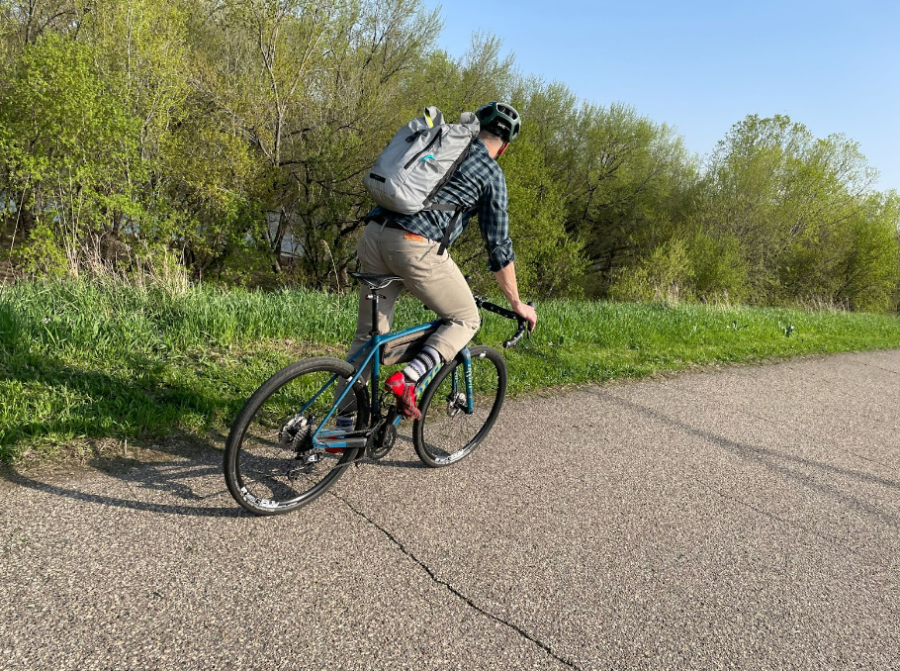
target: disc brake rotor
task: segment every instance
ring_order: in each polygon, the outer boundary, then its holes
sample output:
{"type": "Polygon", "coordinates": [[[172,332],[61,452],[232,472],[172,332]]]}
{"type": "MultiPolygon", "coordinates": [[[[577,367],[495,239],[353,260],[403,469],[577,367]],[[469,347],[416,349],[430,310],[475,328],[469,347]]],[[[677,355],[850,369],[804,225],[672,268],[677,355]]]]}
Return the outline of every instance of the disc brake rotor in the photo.
{"type": "Polygon", "coordinates": [[[448,396],[447,403],[447,415],[452,418],[456,416],[461,411],[465,410],[467,406],[467,398],[464,392],[459,391],[448,396]]]}

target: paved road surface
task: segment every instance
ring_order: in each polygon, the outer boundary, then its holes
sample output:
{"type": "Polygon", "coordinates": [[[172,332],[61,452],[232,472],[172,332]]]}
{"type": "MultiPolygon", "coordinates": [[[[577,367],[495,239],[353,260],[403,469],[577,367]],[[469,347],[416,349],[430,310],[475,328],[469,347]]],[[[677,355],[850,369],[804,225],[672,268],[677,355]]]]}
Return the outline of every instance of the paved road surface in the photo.
{"type": "Polygon", "coordinates": [[[383,464],[350,470],[330,495],[301,512],[261,520],[241,513],[224,490],[217,452],[182,452],[156,464],[69,477],[7,473],[0,483],[0,669],[233,669],[267,671],[273,669],[900,669],[900,415],[900,352],[848,355],[585,389],[560,397],[509,403],[489,441],[467,460],[447,470],[419,468],[410,444],[399,445],[383,464]]]}

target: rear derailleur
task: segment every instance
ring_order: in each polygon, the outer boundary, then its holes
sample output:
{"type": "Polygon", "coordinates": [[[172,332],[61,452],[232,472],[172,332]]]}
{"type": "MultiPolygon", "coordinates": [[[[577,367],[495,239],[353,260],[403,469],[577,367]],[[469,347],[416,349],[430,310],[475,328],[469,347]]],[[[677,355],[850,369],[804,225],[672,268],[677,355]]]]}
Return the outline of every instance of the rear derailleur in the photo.
{"type": "Polygon", "coordinates": [[[295,415],[281,429],[278,434],[279,444],[286,449],[293,451],[295,455],[294,459],[301,462],[300,471],[307,474],[312,472],[316,464],[321,458],[319,451],[313,448],[312,437],[316,427],[314,416],[295,415]]]}

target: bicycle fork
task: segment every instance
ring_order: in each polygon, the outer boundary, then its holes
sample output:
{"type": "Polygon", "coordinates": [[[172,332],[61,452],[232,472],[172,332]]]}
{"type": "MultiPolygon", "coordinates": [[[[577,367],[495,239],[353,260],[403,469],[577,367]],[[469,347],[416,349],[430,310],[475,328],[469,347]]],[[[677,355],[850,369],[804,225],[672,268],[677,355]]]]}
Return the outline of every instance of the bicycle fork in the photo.
{"type": "MultiPolygon", "coordinates": [[[[472,414],[474,410],[473,381],[471,351],[466,347],[461,350],[459,354],[463,359],[463,364],[465,384],[466,404],[465,410],[467,414],[472,414]]],[[[416,403],[420,401],[427,387],[445,364],[440,363],[435,367],[416,386],[416,403]]],[[[451,373],[451,390],[449,398],[454,405],[458,402],[460,391],[459,367],[457,365],[451,373]]],[[[399,424],[399,418],[396,423],[399,424]]]]}

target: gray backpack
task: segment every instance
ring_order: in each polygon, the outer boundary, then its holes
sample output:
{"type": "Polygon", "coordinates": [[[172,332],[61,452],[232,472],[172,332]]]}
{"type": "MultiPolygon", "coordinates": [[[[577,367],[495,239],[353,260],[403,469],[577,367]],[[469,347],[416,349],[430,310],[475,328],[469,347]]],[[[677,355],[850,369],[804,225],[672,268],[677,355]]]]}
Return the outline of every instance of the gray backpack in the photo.
{"type": "Polygon", "coordinates": [[[424,116],[416,118],[399,130],[379,156],[374,166],[364,178],[364,184],[372,198],[380,205],[391,212],[407,215],[430,209],[452,211],[458,209],[453,205],[432,204],[431,199],[447,182],[460,163],[467,155],[473,141],[478,135],[481,127],[476,116],[469,112],[462,113],[457,124],[445,123],[443,115],[436,107],[426,107],[424,116]]]}

